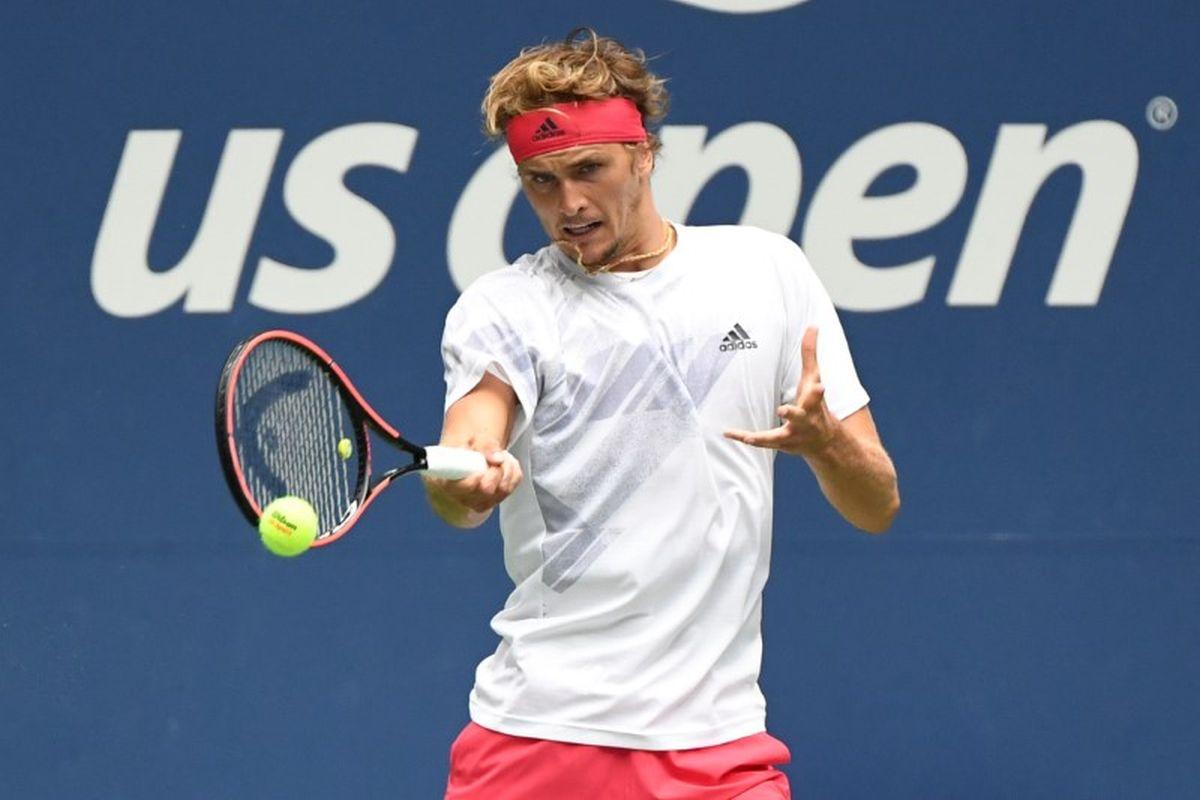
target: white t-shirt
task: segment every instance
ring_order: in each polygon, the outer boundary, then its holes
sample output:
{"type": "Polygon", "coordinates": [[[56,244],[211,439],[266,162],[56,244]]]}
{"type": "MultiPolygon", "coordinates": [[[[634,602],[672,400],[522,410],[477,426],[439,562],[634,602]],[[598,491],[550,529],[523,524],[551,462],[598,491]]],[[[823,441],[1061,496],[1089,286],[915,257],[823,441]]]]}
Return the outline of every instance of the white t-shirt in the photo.
{"type": "Polygon", "coordinates": [[[622,274],[589,276],[552,245],[479,279],[464,292],[448,316],[443,342],[448,408],[490,371],[512,386],[520,403],[509,449],[521,462],[526,479],[500,507],[506,569],[516,586],[491,625],[501,639],[497,650],[479,665],[469,705],[474,722],[515,736],[651,750],[683,749],[717,744],[765,730],[765,702],[757,684],[761,658],[761,594],[769,571],[774,453],[723,438],[726,428],[761,430],[777,426],[776,407],[794,399],[801,368],[800,341],[806,326],[819,325],[818,358],[828,406],[841,419],[867,404],[834,308],[799,247],[783,236],[741,226],[676,227],[678,244],[661,264],[632,281],[622,274]]]}

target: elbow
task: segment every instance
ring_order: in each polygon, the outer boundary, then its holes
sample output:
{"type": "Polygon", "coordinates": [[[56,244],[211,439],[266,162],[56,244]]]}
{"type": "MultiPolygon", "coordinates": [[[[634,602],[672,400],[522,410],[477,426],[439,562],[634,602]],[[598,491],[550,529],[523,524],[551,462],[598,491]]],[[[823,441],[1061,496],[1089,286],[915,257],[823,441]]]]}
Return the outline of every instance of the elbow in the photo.
{"type": "Polygon", "coordinates": [[[872,501],[866,504],[861,520],[854,521],[857,528],[869,534],[878,535],[885,533],[890,529],[900,510],[901,504],[897,472],[890,458],[880,449],[884,463],[876,483],[872,501]]]}
{"type": "Polygon", "coordinates": [[[874,514],[869,517],[858,522],[857,526],[864,532],[874,535],[878,535],[888,532],[899,512],[901,504],[898,491],[893,491],[892,495],[884,505],[874,514]]]}

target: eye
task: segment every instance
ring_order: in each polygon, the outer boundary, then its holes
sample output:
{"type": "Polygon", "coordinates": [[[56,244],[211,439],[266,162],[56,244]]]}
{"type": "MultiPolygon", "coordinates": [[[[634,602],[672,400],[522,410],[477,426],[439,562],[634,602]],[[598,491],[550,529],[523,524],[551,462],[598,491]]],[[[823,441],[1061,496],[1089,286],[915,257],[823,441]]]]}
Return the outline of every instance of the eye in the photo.
{"type": "Polygon", "coordinates": [[[552,184],[554,179],[551,175],[544,173],[527,173],[523,176],[527,182],[533,186],[538,187],[546,187],[552,184]]]}
{"type": "Polygon", "coordinates": [[[596,162],[585,162],[577,168],[578,174],[583,175],[591,174],[592,173],[599,169],[600,165],[596,162]]]}

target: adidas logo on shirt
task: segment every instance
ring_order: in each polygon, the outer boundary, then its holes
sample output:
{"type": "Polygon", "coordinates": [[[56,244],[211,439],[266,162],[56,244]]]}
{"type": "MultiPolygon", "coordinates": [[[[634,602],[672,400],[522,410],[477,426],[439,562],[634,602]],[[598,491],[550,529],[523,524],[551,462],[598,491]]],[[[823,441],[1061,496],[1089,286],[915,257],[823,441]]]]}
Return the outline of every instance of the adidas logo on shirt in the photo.
{"type": "Polygon", "coordinates": [[[738,350],[756,349],[758,344],[754,341],[740,324],[736,324],[723,339],[719,349],[723,352],[738,350]]]}
{"type": "Polygon", "coordinates": [[[532,141],[537,142],[553,137],[565,135],[565,132],[560,129],[549,116],[547,117],[541,125],[537,129],[532,138],[532,141]]]}

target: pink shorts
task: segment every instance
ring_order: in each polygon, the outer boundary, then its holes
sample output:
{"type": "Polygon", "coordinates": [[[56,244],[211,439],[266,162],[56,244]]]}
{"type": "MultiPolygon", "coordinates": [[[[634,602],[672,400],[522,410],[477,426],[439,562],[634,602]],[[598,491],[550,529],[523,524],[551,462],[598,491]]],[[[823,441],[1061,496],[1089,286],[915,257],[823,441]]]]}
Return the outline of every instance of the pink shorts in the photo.
{"type": "Polygon", "coordinates": [[[715,746],[673,751],[652,751],[574,744],[511,736],[488,730],[472,722],[465,727],[451,747],[449,776],[445,800],[622,800],[791,800],[787,776],[774,767],[791,760],[787,746],[764,732],[715,746]]]}

